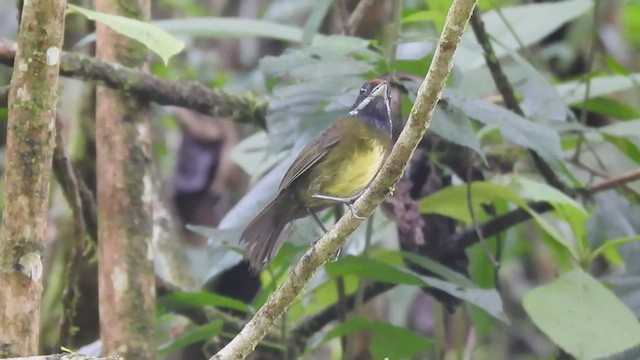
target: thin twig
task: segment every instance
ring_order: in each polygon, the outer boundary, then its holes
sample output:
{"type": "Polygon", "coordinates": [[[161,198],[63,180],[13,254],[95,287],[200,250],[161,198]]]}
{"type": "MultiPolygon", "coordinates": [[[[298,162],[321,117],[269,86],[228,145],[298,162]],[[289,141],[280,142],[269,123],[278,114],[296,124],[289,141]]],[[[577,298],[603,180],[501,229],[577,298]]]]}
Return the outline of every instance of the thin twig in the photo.
{"type": "MultiPolygon", "coordinates": [[[[340,308],[338,319],[341,323],[346,322],[347,318],[346,293],[344,277],[338,275],[335,280],[339,308],[340,308]]],[[[349,337],[346,333],[345,335],[341,336],[341,345],[342,349],[343,359],[350,359],[349,355],[350,351],[349,342],[349,337]]],[[[334,207],[334,214],[336,222],[342,217],[343,213],[341,204],[334,207]]],[[[341,254],[341,251],[338,255],[338,258],[341,254]]]]}
{"type": "MultiPolygon", "coordinates": [[[[110,88],[127,92],[138,96],[144,100],[152,101],[161,105],[168,105],[184,107],[205,114],[218,117],[227,117],[239,122],[256,124],[265,128],[266,102],[248,94],[242,98],[230,95],[218,90],[210,89],[197,82],[183,83],[178,83],[162,79],[158,77],[114,63],[81,54],[66,52],[62,51],[60,61],[60,75],[90,81],[97,81],[101,84],[110,88]]],[[[13,66],[16,49],[15,43],[7,39],[0,39],[0,63],[9,66],[13,66]]]]}
{"type": "Polygon", "coordinates": [[[65,271],[65,285],[62,297],[62,306],[63,312],[60,323],[60,335],[59,340],[61,344],[69,344],[73,335],[73,320],[76,315],[76,308],[80,295],[79,278],[82,273],[83,258],[87,245],[87,232],[85,214],[75,171],[65,154],[65,148],[62,134],[63,130],[60,118],[56,116],[56,144],[53,157],[53,172],[62,189],[73,214],[74,236],[68,247],[68,258],[65,271]]]}
{"type": "MultiPolygon", "coordinates": [[[[606,172],[602,170],[595,168],[583,163],[578,159],[569,161],[575,166],[582,169],[588,171],[592,176],[594,175],[602,178],[608,181],[610,181],[611,176],[606,172]]],[[[640,191],[634,189],[628,182],[624,182],[620,185],[627,191],[631,193],[640,198],[640,191]]],[[[587,189],[594,189],[590,186],[587,186],[587,189]]],[[[602,186],[602,183],[601,183],[596,186],[602,186]]],[[[618,177],[614,177],[615,180],[618,177]]]]}
{"type": "Polygon", "coordinates": [[[373,2],[373,0],[361,0],[351,14],[348,20],[347,25],[347,29],[349,30],[349,34],[353,34],[357,29],[363,17],[366,10],[373,2]]]}
{"type": "MultiPolygon", "coordinates": [[[[316,333],[326,326],[329,323],[337,318],[341,307],[337,304],[333,304],[317,314],[304,321],[293,330],[291,338],[295,340],[297,344],[301,344],[305,342],[308,337],[316,333]]],[[[388,291],[396,286],[395,284],[373,282],[368,284],[364,287],[362,299],[366,302],[379,295],[388,291]]],[[[348,309],[353,309],[356,304],[358,296],[356,295],[352,295],[346,298],[345,303],[348,309]]]]}
{"type": "Polygon", "coordinates": [[[589,191],[593,193],[605,190],[634,181],[640,180],[640,169],[620,176],[608,179],[604,181],[589,188],[589,191]]]}
{"type": "MultiPolygon", "coordinates": [[[[599,11],[600,7],[600,0],[595,0],[593,14],[593,26],[591,36],[590,49],[589,49],[585,73],[591,74],[593,68],[598,39],[598,33],[596,29],[598,24],[599,11]]],[[[587,102],[590,97],[591,85],[591,77],[589,74],[586,80],[584,97],[579,120],[581,124],[585,125],[586,123],[588,113],[587,102]]],[[[586,140],[581,133],[578,139],[573,157],[575,160],[579,159],[582,142],[586,140]]]]}
{"type": "Polygon", "coordinates": [[[84,182],[81,177],[77,176],[78,172],[66,156],[64,152],[64,144],[61,133],[61,124],[58,120],[55,126],[60,127],[57,131],[56,142],[53,159],[53,170],[55,178],[61,186],[65,197],[71,208],[75,219],[75,223],[81,225],[83,229],[82,231],[88,234],[94,245],[97,244],[97,214],[94,196],[84,182]]]}
{"type": "Polygon", "coordinates": [[[467,199],[467,207],[472,221],[473,227],[476,231],[479,240],[482,246],[485,253],[491,262],[496,272],[499,267],[499,264],[492,253],[485,239],[480,230],[478,222],[476,216],[473,204],[472,193],[472,185],[471,172],[472,166],[469,162],[467,169],[466,197],[467,199]]]}
{"type": "Polygon", "coordinates": [[[471,326],[469,328],[466,343],[464,350],[463,356],[463,360],[474,360],[473,353],[477,345],[477,341],[475,327],[471,326]]]}
{"type": "MultiPolygon", "coordinates": [[[[397,183],[429,126],[434,111],[452,67],[454,55],[458,47],[468,20],[476,4],[475,0],[454,0],[447,16],[443,33],[437,47],[429,70],[419,90],[408,121],[381,170],[372,183],[355,203],[358,214],[368,217],[383,200],[397,183]]],[[[307,251],[291,270],[290,274],[237,336],[215,355],[211,359],[243,359],[248,356],[290,304],[295,300],[318,268],[328,260],[346,241],[362,222],[351,212],[347,212],[330,231],[319,239],[312,248],[307,251]]]]}
{"type": "Polygon", "coordinates": [[[348,0],[337,0],[335,3],[337,8],[340,19],[341,24],[343,29],[343,34],[347,35],[349,36],[353,34],[352,29],[349,28],[348,24],[349,16],[346,1],[348,0]]]}

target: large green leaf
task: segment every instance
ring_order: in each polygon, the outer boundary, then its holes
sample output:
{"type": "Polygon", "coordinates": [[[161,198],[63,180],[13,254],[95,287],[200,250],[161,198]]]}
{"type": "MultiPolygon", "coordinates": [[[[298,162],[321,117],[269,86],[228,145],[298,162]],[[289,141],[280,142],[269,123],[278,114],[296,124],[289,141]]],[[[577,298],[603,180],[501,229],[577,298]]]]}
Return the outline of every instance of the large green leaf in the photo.
{"type": "Polygon", "coordinates": [[[78,13],[83,15],[89,19],[100,22],[108,26],[113,30],[118,33],[138,41],[143,44],[149,49],[160,56],[166,65],[170,58],[182,51],[184,47],[184,43],[173,36],[166,31],[155,25],[137,20],[120,16],[97,12],[79,7],[68,3],[67,8],[67,13],[78,13]]]}
{"type": "MultiPolygon", "coordinates": [[[[174,19],[154,21],[156,25],[177,36],[183,36],[209,38],[236,38],[259,37],[267,38],[298,43],[303,41],[303,30],[297,27],[264,20],[244,18],[222,17],[200,17],[198,18],[174,19]]],[[[322,35],[316,35],[313,40],[315,41],[323,37],[322,35]]]]}
{"type": "Polygon", "coordinates": [[[506,140],[535,151],[538,155],[554,168],[559,169],[564,169],[564,164],[560,144],[560,138],[555,130],[539,123],[532,122],[502,107],[483,100],[471,98],[461,91],[452,89],[445,89],[442,97],[448,104],[461,110],[469,117],[488,125],[498,127],[502,135],[506,140]]]}
{"type": "Polygon", "coordinates": [[[174,351],[185,347],[189,345],[200,341],[209,340],[221,332],[223,324],[223,320],[216,320],[211,323],[189,329],[182,335],[175,339],[162,344],[158,348],[159,355],[166,355],[174,351]]]}
{"type": "MultiPolygon", "coordinates": [[[[467,184],[461,184],[447,187],[439,191],[433,193],[419,201],[420,211],[425,214],[433,213],[442,215],[467,223],[471,223],[472,219],[468,209],[467,200],[467,184]]],[[[526,205],[525,200],[510,188],[502,185],[486,181],[476,181],[471,184],[472,203],[475,214],[486,214],[482,204],[490,204],[496,201],[505,201],[514,203],[518,205],[526,205]]]]}
{"type": "Polygon", "coordinates": [[[246,304],[235,299],[209,292],[195,292],[191,293],[185,292],[174,292],[161,297],[158,301],[158,305],[169,310],[211,306],[236,310],[244,312],[251,312],[250,307],[246,304]]]}
{"type": "Polygon", "coordinates": [[[609,290],[588,274],[580,270],[576,270],[564,274],[551,283],[539,287],[529,292],[523,299],[524,308],[537,326],[555,342],[566,351],[578,359],[595,359],[608,356],[623,351],[640,343],[640,324],[630,310],[609,290]]]}
{"type": "MultiPolygon", "coordinates": [[[[592,77],[590,81],[589,99],[602,96],[617,92],[636,88],[640,82],[640,73],[626,75],[614,75],[598,77],[592,77]]],[[[585,81],[573,81],[560,84],[556,88],[560,95],[567,104],[573,104],[584,101],[587,87],[585,81]]]]}
{"type": "Polygon", "coordinates": [[[328,263],[325,267],[328,274],[333,277],[352,275],[371,280],[380,282],[396,284],[423,285],[422,281],[411,274],[386,263],[372,258],[357,256],[349,256],[340,259],[340,260],[332,263],[328,263]]]}
{"type": "MultiPolygon", "coordinates": [[[[536,43],[543,39],[564,24],[580,16],[593,7],[593,2],[589,0],[567,0],[561,1],[530,4],[513,7],[507,7],[487,12],[482,15],[487,32],[495,42],[501,45],[495,47],[496,57],[501,57],[507,54],[509,50],[519,49],[536,43]],[[510,23],[505,24],[504,19],[510,23]]],[[[456,63],[463,71],[483,65],[485,60],[477,54],[482,52],[470,29],[464,36],[460,51],[456,58],[456,63]]]]}
{"type": "Polygon", "coordinates": [[[468,117],[455,109],[449,109],[447,110],[437,107],[434,116],[434,120],[430,126],[430,130],[439,136],[456,144],[467,147],[475,151],[487,165],[487,161],[484,152],[483,152],[477,135],[472,127],[468,117]]]}
{"type": "MultiPolygon", "coordinates": [[[[505,201],[515,204],[528,212],[536,222],[554,241],[558,245],[576,259],[580,257],[573,245],[569,242],[542,216],[536,212],[527,205],[527,199],[549,201],[558,209],[562,210],[564,206],[571,210],[571,215],[577,218],[584,210],[569,198],[545,188],[545,184],[537,184],[536,188],[545,189],[545,192],[529,194],[525,190],[522,195],[510,187],[490,182],[483,182],[479,181],[471,184],[472,203],[475,214],[480,218],[486,214],[482,204],[491,204],[497,201],[505,201]]],[[[472,220],[468,210],[467,199],[467,184],[450,186],[434,193],[420,200],[419,204],[421,213],[434,213],[450,217],[462,222],[471,223],[472,220]]],[[[517,187],[517,182],[512,180],[513,186],[517,187]]],[[[530,188],[535,187],[529,182],[530,188]]]]}
{"type": "Polygon", "coordinates": [[[423,352],[431,348],[434,344],[433,340],[421,336],[407,329],[395,326],[387,322],[376,321],[360,317],[354,317],[335,327],[324,336],[322,343],[325,343],[330,340],[335,338],[360,332],[366,332],[372,335],[370,350],[374,359],[406,359],[413,358],[423,352]]]}
{"type": "MultiPolygon", "coordinates": [[[[434,118],[429,129],[439,136],[458,145],[467,147],[475,151],[486,164],[487,162],[484,152],[482,150],[479,139],[473,128],[470,120],[463,112],[456,108],[451,107],[441,102],[435,109],[434,118]]],[[[402,102],[403,111],[409,112],[415,101],[416,96],[420,83],[413,79],[403,81],[403,84],[408,91],[408,97],[402,102]]],[[[425,59],[419,61],[415,61],[419,66],[421,74],[424,70],[425,59]]],[[[401,61],[395,63],[404,63],[401,61]]]]}
{"type": "Polygon", "coordinates": [[[416,274],[416,276],[423,280],[427,286],[436,288],[476,306],[495,318],[506,323],[509,323],[509,319],[503,309],[502,299],[496,289],[486,289],[475,287],[465,287],[436,278],[424,276],[416,274]]]}
{"type": "Polygon", "coordinates": [[[631,140],[627,137],[613,135],[602,132],[601,134],[606,141],[613,145],[622,153],[628,158],[637,164],[640,164],[640,150],[638,146],[631,140]]]}
{"type": "Polygon", "coordinates": [[[316,0],[312,11],[310,15],[307,19],[304,31],[303,38],[303,44],[312,44],[313,38],[319,30],[334,0],[316,0]]]}
{"type": "Polygon", "coordinates": [[[463,275],[431,259],[421,255],[409,252],[400,252],[399,254],[408,261],[433,273],[441,277],[445,280],[454,284],[464,287],[476,287],[476,285],[469,279],[463,275]]]}

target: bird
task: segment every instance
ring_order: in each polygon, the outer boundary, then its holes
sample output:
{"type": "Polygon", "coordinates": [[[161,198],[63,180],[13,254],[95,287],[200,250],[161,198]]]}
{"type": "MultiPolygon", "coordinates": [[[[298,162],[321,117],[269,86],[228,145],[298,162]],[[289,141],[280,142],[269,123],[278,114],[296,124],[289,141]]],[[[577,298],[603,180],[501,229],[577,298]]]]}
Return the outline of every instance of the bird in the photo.
{"type": "Polygon", "coordinates": [[[363,84],[355,101],[346,115],[339,118],[320,133],[302,150],[284,175],[278,189],[276,197],[250,221],[242,233],[240,243],[244,246],[246,255],[253,270],[260,271],[275,255],[290,231],[295,220],[311,215],[321,225],[315,213],[338,203],[346,204],[354,215],[358,217],[352,203],[359,197],[376,175],[387,157],[392,144],[391,97],[388,83],[380,79],[373,79],[363,84]]]}

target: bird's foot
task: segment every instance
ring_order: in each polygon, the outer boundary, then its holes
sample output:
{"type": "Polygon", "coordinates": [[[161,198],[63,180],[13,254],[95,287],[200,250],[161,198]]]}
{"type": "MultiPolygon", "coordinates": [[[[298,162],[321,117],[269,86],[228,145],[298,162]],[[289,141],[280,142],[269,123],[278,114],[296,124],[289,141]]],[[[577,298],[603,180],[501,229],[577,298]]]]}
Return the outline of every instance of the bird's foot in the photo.
{"type": "Polygon", "coordinates": [[[340,256],[342,252],[342,247],[339,247],[334,254],[333,257],[332,261],[334,262],[339,260],[340,256]]]}
{"type": "Polygon", "coordinates": [[[361,220],[365,220],[366,218],[359,215],[353,203],[357,197],[345,198],[335,197],[317,194],[310,196],[313,198],[321,200],[325,200],[337,202],[341,203],[347,206],[351,213],[354,218],[361,220]]]}

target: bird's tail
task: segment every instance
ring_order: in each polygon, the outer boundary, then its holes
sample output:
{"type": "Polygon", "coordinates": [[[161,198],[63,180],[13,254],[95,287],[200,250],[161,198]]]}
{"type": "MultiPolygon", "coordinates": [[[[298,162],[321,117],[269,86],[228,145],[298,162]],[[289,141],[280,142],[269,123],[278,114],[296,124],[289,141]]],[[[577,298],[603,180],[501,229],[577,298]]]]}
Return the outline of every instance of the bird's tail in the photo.
{"type": "Polygon", "coordinates": [[[292,227],[292,223],[295,218],[295,213],[292,208],[290,203],[284,196],[278,196],[263,209],[247,226],[243,232],[240,241],[244,246],[252,268],[257,271],[261,270],[271,259],[277,252],[282,242],[292,227]]]}

